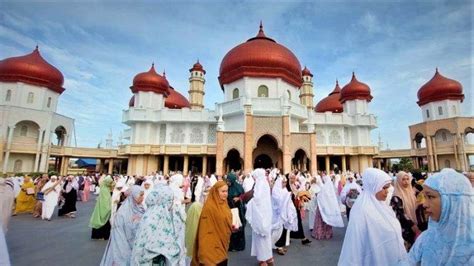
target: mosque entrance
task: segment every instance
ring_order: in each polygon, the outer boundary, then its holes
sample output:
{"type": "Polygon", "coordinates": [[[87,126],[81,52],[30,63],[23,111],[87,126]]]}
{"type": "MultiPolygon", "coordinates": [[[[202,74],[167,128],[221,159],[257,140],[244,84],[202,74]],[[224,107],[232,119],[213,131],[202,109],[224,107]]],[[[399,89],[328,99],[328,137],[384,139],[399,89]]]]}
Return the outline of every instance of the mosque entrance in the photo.
{"type": "Polygon", "coordinates": [[[257,145],[253,152],[253,168],[268,168],[277,167],[282,168],[282,153],[278,146],[277,141],[273,136],[266,134],[268,135],[264,135],[258,140],[257,145]]]}
{"type": "Polygon", "coordinates": [[[254,168],[263,168],[265,169],[270,168],[274,166],[272,160],[269,156],[265,154],[261,154],[255,158],[254,164],[254,168]]]}
{"type": "Polygon", "coordinates": [[[239,151],[238,151],[235,149],[231,149],[227,154],[227,156],[224,161],[226,171],[229,172],[233,170],[236,171],[241,170],[243,165],[241,157],[239,151]]]}

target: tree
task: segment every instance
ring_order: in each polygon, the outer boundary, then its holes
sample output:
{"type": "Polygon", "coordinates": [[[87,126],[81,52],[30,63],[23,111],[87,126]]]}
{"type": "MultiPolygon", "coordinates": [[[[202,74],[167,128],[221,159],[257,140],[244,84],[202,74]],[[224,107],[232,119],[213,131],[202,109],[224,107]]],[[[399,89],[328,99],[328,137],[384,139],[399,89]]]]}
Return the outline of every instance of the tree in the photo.
{"type": "Polygon", "coordinates": [[[401,158],[398,164],[398,166],[399,170],[403,170],[404,171],[410,172],[414,169],[412,161],[410,158],[401,158]]]}

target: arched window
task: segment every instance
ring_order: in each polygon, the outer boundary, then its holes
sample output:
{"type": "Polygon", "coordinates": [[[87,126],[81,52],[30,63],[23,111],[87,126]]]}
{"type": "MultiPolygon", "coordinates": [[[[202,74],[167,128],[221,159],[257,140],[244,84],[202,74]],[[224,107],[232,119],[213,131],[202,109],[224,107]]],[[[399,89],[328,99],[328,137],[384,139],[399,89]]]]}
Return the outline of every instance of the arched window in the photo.
{"type": "Polygon", "coordinates": [[[5,100],[7,102],[11,101],[11,95],[12,91],[11,90],[7,90],[5,100]]]}
{"type": "Polygon", "coordinates": [[[428,119],[430,116],[429,110],[426,110],[426,115],[428,119]]]}
{"type": "Polygon", "coordinates": [[[15,160],[14,165],[14,169],[12,170],[16,173],[18,173],[22,171],[22,160],[18,159],[19,160],[15,160]]]}
{"type": "Polygon", "coordinates": [[[287,89],[288,99],[291,100],[291,92],[288,90],[287,89]]]}
{"type": "Polygon", "coordinates": [[[453,105],[452,107],[452,111],[455,116],[456,114],[456,106],[453,105]]]}
{"type": "Polygon", "coordinates": [[[268,87],[264,85],[262,85],[258,87],[258,97],[268,97],[268,87]]]}
{"type": "Polygon", "coordinates": [[[47,106],[49,109],[51,106],[52,98],[50,97],[48,97],[47,106]]]}
{"type": "Polygon", "coordinates": [[[440,107],[439,105],[438,110],[439,115],[443,115],[443,110],[441,106],[440,107]]]}
{"type": "Polygon", "coordinates": [[[27,103],[31,104],[31,102],[32,104],[34,100],[34,96],[33,92],[29,92],[28,94],[27,103]]]}
{"type": "Polygon", "coordinates": [[[443,141],[447,141],[447,137],[446,132],[442,132],[442,139],[443,141]]]}
{"type": "Polygon", "coordinates": [[[239,90],[240,89],[236,88],[232,91],[232,99],[235,99],[239,98],[239,90]]]}

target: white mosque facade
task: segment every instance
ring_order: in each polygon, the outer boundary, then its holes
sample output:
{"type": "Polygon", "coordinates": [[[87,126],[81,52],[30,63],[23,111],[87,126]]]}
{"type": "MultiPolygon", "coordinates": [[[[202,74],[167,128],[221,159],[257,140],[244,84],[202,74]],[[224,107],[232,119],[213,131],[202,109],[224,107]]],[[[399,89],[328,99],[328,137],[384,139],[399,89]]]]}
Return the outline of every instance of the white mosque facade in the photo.
{"type": "MultiPolygon", "coordinates": [[[[70,136],[74,129],[72,119],[56,113],[56,107],[62,92],[64,79],[62,73],[44,60],[37,49],[25,56],[8,58],[0,61],[0,159],[3,173],[34,172],[47,172],[49,158],[56,157],[55,168],[61,168],[60,173],[66,174],[69,159],[75,157],[93,157],[109,163],[108,172],[124,170],[114,168],[114,161],[123,160],[127,174],[145,175],[160,171],[166,174],[172,171],[224,174],[232,169],[247,172],[256,167],[277,167],[286,173],[294,169],[306,170],[314,174],[318,171],[343,170],[361,171],[380,162],[379,147],[371,143],[371,131],[378,126],[376,116],[370,112],[371,88],[358,80],[354,72],[350,81],[341,88],[337,80],[333,91],[315,105],[313,99],[318,90],[314,86],[313,74],[306,67],[302,68],[298,59],[289,49],[266,36],[261,25],[257,35],[231,49],[222,59],[218,78],[222,92],[215,88],[206,88],[206,71],[199,61],[190,68],[188,98],[181,95],[167,79],[165,74],[158,74],[153,65],[148,71],[135,75],[130,88],[132,95],[128,108],[123,111],[122,122],[128,127],[124,134],[127,143],[113,149],[72,148],[70,136]],[[223,101],[215,104],[214,110],[205,108],[205,93],[223,93],[223,101]]],[[[462,87],[439,82],[434,85],[427,83],[421,88],[418,96],[424,122],[460,119],[467,125],[473,122],[472,117],[461,118],[462,87]],[[439,112],[439,106],[444,106],[444,112],[439,112]]],[[[436,153],[436,147],[421,148],[420,135],[431,145],[430,131],[418,129],[412,137],[412,148],[407,155],[419,166],[428,160],[429,169],[436,169],[438,155],[444,160],[446,156],[436,153]]],[[[453,147],[453,164],[464,170],[471,147],[453,147]]],[[[467,131],[455,133],[461,142],[462,135],[473,131],[468,126],[467,131]]]]}

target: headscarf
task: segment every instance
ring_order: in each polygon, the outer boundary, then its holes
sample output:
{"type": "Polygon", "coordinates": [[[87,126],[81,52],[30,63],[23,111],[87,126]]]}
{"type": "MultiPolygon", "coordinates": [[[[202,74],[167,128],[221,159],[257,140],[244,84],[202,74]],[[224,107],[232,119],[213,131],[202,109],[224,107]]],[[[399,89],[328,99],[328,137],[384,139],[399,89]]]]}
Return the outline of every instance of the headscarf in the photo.
{"type": "Polygon", "coordinates": [[[416,224],[417,221],[416,216],[416,200],[415,193],[411,184],[413,178],[407,172],[401,171],[397,173],[395,182],[394,183],[394,191],[393,196],[397,196],[402,200],[403,204],[404,213],[408,216],[408,218],[416,224]],[[401,183],[404,176],[409,176],[409,185],[405,189],[401,183]]]}
{"type": "Polygon", "coordinates": [[[333,184],[330,177],[326,175],[323,178],[324,183],[322,186],[321,190],[317,195],[317,203],[323,220],[326,224],[337,227],[344,227],[344,225],[339,205],[333,184]]]}
{"type": "Polygon", "coordinates": [[[142,204],[137,204],[136,200],[144,190],[139,186],[133,185],[128,191],[129,195],[117,212],[112,226],[111,237],[108,243],[101,261],[101,266],[118,265],[129,265],[129,262],[136,234],[136,230],[145,211],[142,204]]]}
{"type": "MultiPolygon", "coordinates": [[[[282,176],[279,176],[276,181],[272,189],[272,207],[273,211],[272,222],[272,230],[280,226],[291,231],[298,231],[298,227],[297,214],[296,209],[291,199],[291,194],[285,187],[284,189],[282,183],[283,179],[282,176]]],[[[278,238],[281,236],[279,234],[278,238]]]]}
{"type": "Polygon", "coordinates": [[[167,259],[167,265],[176,265],[180,259],[180,255],[184,252],[177,241],[178,237],[178,233],[175,228],[172,212],[172,207],[174,198],[172,192],[167,186],[161,185],[157,185],[153,191],[148,196],[145,202],[148,207],[143,217],[137,230],[137,235],[133,247],[131,261],[131,265],[151,265],[154,258],[162,254],[167,259]]]}
{"type": "Polygon", "coordinates": [[[185,232],[185,244],[187,252],[186,255],[191,258],[193,257],[194,246],[196,239],[197,232],[199,224],[200,216],[202,211],[203,205],[199,202],[194,202],[189,208],[187,214],[185,232]]]}
{"type": "Polygon", "coordinates": [[[350,218],[339,259],[338,265],[399,265],[408,262],[407,254],[405,249],[401,231],[401,226],[392,209],[382,201],[376,199],[375,194],[380,191],[385,185],[390,183],[392,179],[382,170],[373,168],[367,168],[362,175],[364,189],[355,202],[352,208],[350,218]]]}
{"type": "Polygon", "coordinates": [[[107,223],[110,217],[111,213],[111,193],[110,188],[114,181],[110,176],[106,176],[100,184],[100,192],[93,212],[90,221],[89,226],[95,229],[98,229],[107,223]]]}
{"type": "Polygon", "coordinates": [[[192,260],[193,265],[197,265],[201,264],[208,265],[215,265],[227,259],[232,225],[232,215],[227,203],[227,200],[220,199],[218,189],[228,185],[223,181],[217,181],[210,190],[208,197],[203,207],[199,223],[198,231],[194,246],[193,261],[192,260]]]}
{"type": "Polygon", "coordinates": [[[233,199],[231,198],[237,197],[244,193],[244,189],[243,188],[237,181],[237,176],[233,173],[229,173],[227,176],[227,180],[230,184],[228,192],[228,198],[233,199]]]}
{"type": "Polygon", "coordinates": [[[353,179],[353,181],[351,183],[348,179],[342,190],[340,194],[341,201],[344,205],[346,202],[346,198],[348,193],[353,189],[357,190],[359,193],[359,195],[362,191],[362,188],[357,184],[354,177],[348,177],[353,179]]]}
{"type": "Polygon", "coordinates": [[[244,178],[243,183],[242,185],[244,189],[244,192],[246,192],[250,191],[253,187],[255,183],[254,179],[250,176],[252,175],[248,175],[244,178]]]}
{"type": "Polygon", "coordinates": [[[429,218],[428,229],[420,235],[411,249],[409,255],[413,263],[421,263],[421,265],[474,265],[474,253],[473,249],[474,237],[473,227],[474,219],[474,194],[471,190],[471,185],[469,181],[466,177],[452,169],[445,169],[431,176],[423,184],[440,193],[441,197],[441,214],[438,223],[429,218]]]}
{"type": "Polygon", "coordinates": [[[252,176],[256,178],[253,197],[247,204],[246,220],[250,223],[253,231],[257,234],[263,236],[270,236],[271,232],[272,218],[272,209],[270,188],[265,173],[266,175],[265,169],[259,168],[253,171],[252,176]]]}

